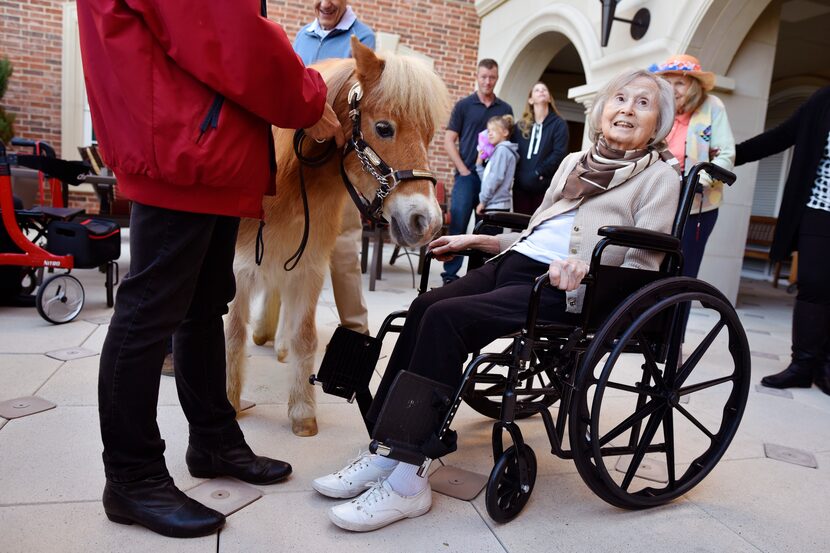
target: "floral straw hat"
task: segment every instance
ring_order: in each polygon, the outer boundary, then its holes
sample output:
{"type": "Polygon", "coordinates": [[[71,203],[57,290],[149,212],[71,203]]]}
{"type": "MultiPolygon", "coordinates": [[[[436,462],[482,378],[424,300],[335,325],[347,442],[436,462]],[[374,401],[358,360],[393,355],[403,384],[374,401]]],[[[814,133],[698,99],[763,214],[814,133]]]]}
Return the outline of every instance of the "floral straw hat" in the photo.
{"type": "Polygon", "coordinates": [[[702,71],[699,60],[694,56],[682,54],[683,55],[674,55],[661,64],[653,64],[647,69],[652,72],[660,75],[673,74],[684,74],[696,78],[701,84],[705,91],[709,91],[713,89],[715,82],[715,76],[713,72],[702,71]]]}

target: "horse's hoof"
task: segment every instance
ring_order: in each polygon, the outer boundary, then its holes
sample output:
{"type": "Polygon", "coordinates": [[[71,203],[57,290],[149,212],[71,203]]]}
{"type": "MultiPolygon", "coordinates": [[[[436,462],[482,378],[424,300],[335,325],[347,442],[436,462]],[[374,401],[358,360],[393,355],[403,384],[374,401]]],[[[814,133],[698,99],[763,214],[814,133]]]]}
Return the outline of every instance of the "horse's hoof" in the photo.
{"type": "Polygon", "coordinates": [[[293,420],[292,423],[292,432],[296,435],[302,437],[308,437],[316,435],[318,431],[317,423],[315,418],[303,418],[305,419],[293,420]]]}
{"type": "Polygon", "coordinates": [[[282,363],[286,363],[288,358],[288,349],[285,347],[281,347],[276,350],[276,352],[277,360],[282,363]]]}
{"type": "Polygon", "coordinates": [[[259,335],[255,333],[252,338],[255,345],[259,346],[263,346],[271,339],[266,335],[259,335]]]}

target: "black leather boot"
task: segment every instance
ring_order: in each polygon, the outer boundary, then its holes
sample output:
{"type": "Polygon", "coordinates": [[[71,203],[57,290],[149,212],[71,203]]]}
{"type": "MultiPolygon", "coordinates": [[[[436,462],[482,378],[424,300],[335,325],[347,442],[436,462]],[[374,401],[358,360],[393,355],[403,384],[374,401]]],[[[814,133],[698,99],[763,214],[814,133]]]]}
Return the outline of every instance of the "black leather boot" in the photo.
{"type": "Polygon", "coordinates": [[[794,308],[792,334],[792,360],[789,366],[782,372],[762,378],[761,384],[771,388],[811,387],[814,379],[818,372],[822,360],[824,347],[828,334],[826,307],[816,304],[797,300],[794,308]]]}
{"type": "Polygon", "coordinates": [[[186,495],[174,485],[172,478],[166,475],[128,483],[106,482],[103,494],[103,503],[105,512],[110,521],[122,524],[139,524],[159,534],[171,537],[184,538],[197,537],[212,534],[224,526],[225,522],[224,515],[199,503],[186,495]]]}
{"type": "Polygon", "coordinates": [[[220,476],[230,476],[249,483],[264,485],[276,483],[286,478],[292,471],[291,465],[285,462],[255,455],[247,444],[219,452],[203,450],[190,444],[186,453],[186,462],[191,475],[198,478],[212,478],[220,476]]]}

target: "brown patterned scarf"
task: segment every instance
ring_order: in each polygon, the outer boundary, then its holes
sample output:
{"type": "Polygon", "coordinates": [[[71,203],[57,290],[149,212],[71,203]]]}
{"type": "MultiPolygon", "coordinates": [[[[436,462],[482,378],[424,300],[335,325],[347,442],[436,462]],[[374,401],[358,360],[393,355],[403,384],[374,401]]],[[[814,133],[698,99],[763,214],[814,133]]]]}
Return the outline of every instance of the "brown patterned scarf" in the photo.
{"type": "Polygon", "coordinates": [[[562,197],[569,199],[576,199],[602,193],[624,183],[650,166],[660,159],[672,166],[679,173],[679,164],[663,142],[643,149],[623,151],[611,148],[606,142],[602,136],[583,156],[567,178],[562,197]]]}

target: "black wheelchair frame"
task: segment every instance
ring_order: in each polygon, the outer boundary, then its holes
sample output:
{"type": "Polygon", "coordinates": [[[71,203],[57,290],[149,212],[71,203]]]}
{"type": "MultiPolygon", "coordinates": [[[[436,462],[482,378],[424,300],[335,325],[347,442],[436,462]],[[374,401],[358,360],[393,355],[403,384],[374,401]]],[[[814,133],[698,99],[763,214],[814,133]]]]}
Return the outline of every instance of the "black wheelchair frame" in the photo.
{"type": "MultiPolygon", "coordinates": [[[[452,394],[435,387],[430,394],[417,382],[423,410],[438,409],[440,424],[424,429],[423,417],[401,414],[395,407],[411,400],[413,383],[403,371],[391,388],[377,424],[366,423],[373,440],[370,451],[428,469],[430,461],[455,449],[455,436],[450,426],[462,401],[494,420],[492,439],[494,465],[486,489],[486,507],[491,518],[504,523],[518,515],[530,497],[536,478],[536,456],[524,439],[516,421],[538,414],[542,417],[554,456],[573,460],[583,480],[600,498],[620,508],[641,509],[664,504],[688,492],[714,468],[735,435],[745,407],[749,384],[750,362],[747,338],[734,308],[718,289],[700,280],[679,276],[682,266],[681,238],[702,170],[731,186],[736,176],[713,164],[703,162],[692,169],[684,183],[671,235],[632,227],[602,227],[599,232],[602,237],[592,255],[581,319],[578,324],[537,324],[539,301],[543,288],[550,285],[547,274],[540,275],[533,285],[525,326],[512,336],[512,345],[500,352],[477,353],[465,369],[461,387],[452,394]],[[601,265],[602,253],[610,246],[646,249],[666,254],[659,272],[601,265]],[[692,301],[715,314],[717,321],[685,361],[680,361],[685,316],[692,301]],[[730,385],[718,426],[714,431],[682,404],[694,393],[713,390],[720,385],[730,385]],[[724,328],[732,367],[713,378],[697,382],[689,385],[691,375],[724,328]],[[701,453],[687,460],[688,452],[674,442],[676,423],[690,424],[710,440],[701,453]],[[636,396],[633,412],[619,421],[612,408],[621,402],[614,394],[636,396]],[[640,469],[660,465],[654,454],[665,455],[665,481],[656,480],[640,469]],[[619,362],[622,353],[641,355],[640,374],[619,362]],[[513,445],[505,449],[504,434],[508,434],[513,445]],[[549,409],[559,402],[555,421],[549,409]],[[654,441],[661,427],[662,443],[654,441]],[[629,384],[619,381],[626,376],[634,381],[629,384]],[[666,484],[662,487],[646,483],[656,481],[666,484]],[[569,448],[564,445],[567,427],[569,448]]],[[[365,371],[375,369],[371,359],[350,367],[342,355],[338,364],[327,353],[318,376],[312,376],[312,383],[322,383],[326,392],[358,400],[364,417],[372,400],[365,371]],[[360,384],[353,383],[351,371],[364,371],[360,384]]],[[[376,339],[363,340],[379,353],[379,343],[389,332],[399,332],[406,310],[388,315],[376,339]]],[[[530,217],[509,213],[487,214],[483,223],[514,228],[526,226],[530,217]]],[[[427,290],[429,264],[422,273],[419,294],[427,290]]],[[[717,388],[716,399],[726,390],[717,388]]]]}

